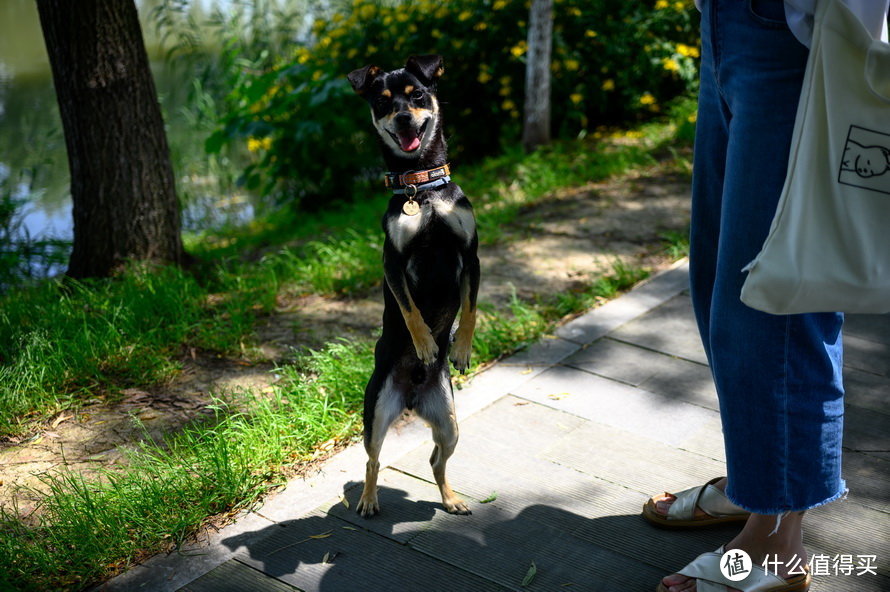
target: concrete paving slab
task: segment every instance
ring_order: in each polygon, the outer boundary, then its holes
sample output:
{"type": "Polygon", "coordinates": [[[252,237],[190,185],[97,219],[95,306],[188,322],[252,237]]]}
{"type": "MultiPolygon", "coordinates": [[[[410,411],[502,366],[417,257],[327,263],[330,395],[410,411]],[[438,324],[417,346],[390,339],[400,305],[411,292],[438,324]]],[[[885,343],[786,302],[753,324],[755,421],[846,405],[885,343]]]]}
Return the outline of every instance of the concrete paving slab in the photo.
{"type": "Polygon", "coordinates": [[[683,293],[646,313],[610,333],[611,338],[631,344],[688,360],[704,365],[709,364],[694,323],[690,323],[692,316],[692,308],[691,299],[687,293],[683,293]]]}
{"type": "Polygon", "coordinates": [[[711,427],[718,412],[680,401],[671,400],[637,388],[610,380],[568,366],[556,366],[515,390],[513,394],[605,425],[621,428],[629,433],[643,435],[663,443],[678,446],[687,441],[699,431],[711,427]]]}

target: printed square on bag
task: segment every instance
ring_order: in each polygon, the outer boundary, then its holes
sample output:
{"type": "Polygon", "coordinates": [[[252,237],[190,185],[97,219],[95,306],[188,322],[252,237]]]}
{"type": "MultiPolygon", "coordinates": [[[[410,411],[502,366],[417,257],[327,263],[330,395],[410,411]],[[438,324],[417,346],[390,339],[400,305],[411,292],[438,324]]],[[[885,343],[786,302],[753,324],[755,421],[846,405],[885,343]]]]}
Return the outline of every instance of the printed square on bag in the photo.
{"type": "Polygon", "coordinates": [[[883,133],[857,126],[851,125],[848,134],[842,158],[838,180],[840,184],[854,186],[890,195],[890,134],[883,133]]]}

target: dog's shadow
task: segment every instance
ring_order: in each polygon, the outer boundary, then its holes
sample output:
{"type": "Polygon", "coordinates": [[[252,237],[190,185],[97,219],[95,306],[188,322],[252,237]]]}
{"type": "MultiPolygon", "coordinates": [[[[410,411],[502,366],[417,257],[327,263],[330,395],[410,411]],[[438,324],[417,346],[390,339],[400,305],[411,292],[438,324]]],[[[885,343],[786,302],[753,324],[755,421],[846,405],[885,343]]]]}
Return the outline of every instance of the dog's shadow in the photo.
{"type": "MultiPolygon", "coordinates": [[[[733,529],[717,529],[711,533],[662,531],[645,524],[638,514],[618,514],[592,518],[574,514],[549,495],[536,495],[517,504],[518,498],[486,504],[473,504],[473,516],[450,516],[436,500],[418,500],[399,487],[378,487],[381,514],[367,519],[359,517],[354,509],[362,489],[353,481],[344,487],[342,500],[303,517],[224,539],[223,544],[236,554],[234,559],[264,573],[256,578],[276,578],[300,590],[407,590],[437,591],[518,589],[532,561],[541,568],[531,589],[542,590],[558,589],[568,582],[598,582],[591,590],[647,589],[671,569],[684,564],[704,549],[713,548],[731,538],[733,529]],[[656,555],[638,563],[646,549],[661,549],[656,555]]],[[[285,590],[269,580],[260,589],[285,590]]]]}
{"type": "MultiPolygon", "coordinates": [[[[383,486],[378,487],[378,496],[382,512],[372,518],[363,518],[357,515],[355,509],[361,490],[360,483],[349,482],[344,487],[342,500],[324,511],[318,510],[303,518],[281,522],[256,531],[245,532],[222,540],[222,544],[237,554],[236,558],[275,578],[296,581],[288,576],[299,573],[300,589],[330,589],[330,582],[342,581],[338,571],[344,564],[353,567],[352,575],[377,561],[392,563],[394,553],[410,553],[403,546],[431,522],[437,512],[445,513],[440,503],[427,500],[411,500],[405,490],[383,486]],[[312,586],[306,588],[306,581],[313,582],[312,586]]],[[[361,589],[376,589],[372,585],[361,589]]]]}

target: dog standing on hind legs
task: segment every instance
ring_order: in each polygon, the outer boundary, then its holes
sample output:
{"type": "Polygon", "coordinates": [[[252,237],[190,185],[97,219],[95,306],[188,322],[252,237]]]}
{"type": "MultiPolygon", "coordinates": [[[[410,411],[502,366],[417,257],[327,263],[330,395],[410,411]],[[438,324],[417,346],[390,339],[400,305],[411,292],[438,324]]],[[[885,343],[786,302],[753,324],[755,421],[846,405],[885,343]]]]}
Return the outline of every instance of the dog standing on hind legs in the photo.
{"type": "Polygon", "coordinates": [[[373,65],[355,70],[347,76],[355,91],[368,102],[388,171],[385,181],[394,192],[382,221],[384,233],[384,307],[382,335],[375,348],[375,368],[367,386],[364,401],[364,442],[368,457],[365,484],[356,511],[367,518],[378,513],[377,481],[381,446],[389,426],[406,409],[413,410],[432,427],[434,448],[430,463],[446,511],[456,514],[471,514],[467,506],[452,490],[445,476],[446,464],[456,445],[459,436],[447,358],[453,323],[461,311],[450,358],[458,371],[467,372],[476,317],[476,301],[479,285],[478,240],[471,203],[456,184],[451,182],[436,92],[437,83],[444,71],[441,55],[410,56],[404,68],[386,72],[373,65]]]}

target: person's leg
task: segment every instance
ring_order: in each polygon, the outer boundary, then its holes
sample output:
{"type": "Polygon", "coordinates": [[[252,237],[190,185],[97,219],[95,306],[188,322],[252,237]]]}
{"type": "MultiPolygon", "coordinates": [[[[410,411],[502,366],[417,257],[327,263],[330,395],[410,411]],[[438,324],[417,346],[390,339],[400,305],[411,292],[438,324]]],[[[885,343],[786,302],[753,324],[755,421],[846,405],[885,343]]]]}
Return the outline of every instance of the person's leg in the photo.
{"type": "MultiPolygon", "coordinates": [[[[841,347],[840,336],[842,317],[836,314],[773,316],[750,309],[739,301],[744,266],[756,256],[767,234],[783,184],[806,53],[786,27],[781,0],[705,0],[703,18],[702,108],[709,105],[713,84],[725,110],[700,110],[698,124],[712,130],[727,126],[726,156],[707,144],[696,144],[691,263],[693,301],[719,395],[728,469],[727,497],[734,503],[754,513],[742,531],[726,548],[743,548],[758,562],[772,553],[787,561],[793,553],[805,557],[801,540],[801,510],[829,502],[845,493],[844,481],[840,478],[840,441],[842,425],[841,347]],[[722,163],[723,181],[721,194],[708,193],[715,190],[722,163]],[[789,511],[775,535],[776,515],[789,511]],[[709,273],[713,288],[708,298],[709,273]]],[[[694,583],[681,576],[670,576],[663,581],[672,591],[694,589],[694,583]]]]}
{"type": "Polygon", "coordinates": [[[785,24],[782,0],[715,0],[718,11],[711,19],[719,25],[720,58],[717,73],[720,90],[731,113],[713,294],[711,300],[709,336],[711,367],[718,393],[726,450],[728,475],[727,496],[738,505],[752,512],[771,514],[808,509],[839,497],[846,490],[840,475],[840,439],[842,427],[843,391],[841,380],[841,330],[843,319],[841,314],[772,315],[749,308],[739,300],[746,265],[756,257],[768,233],[784,183],[790,144],[807,54],[785,24]]]}

